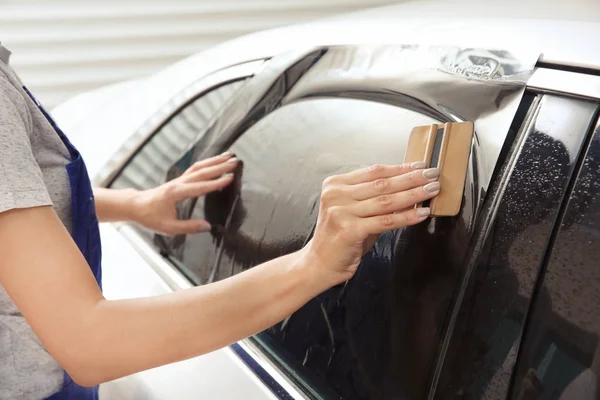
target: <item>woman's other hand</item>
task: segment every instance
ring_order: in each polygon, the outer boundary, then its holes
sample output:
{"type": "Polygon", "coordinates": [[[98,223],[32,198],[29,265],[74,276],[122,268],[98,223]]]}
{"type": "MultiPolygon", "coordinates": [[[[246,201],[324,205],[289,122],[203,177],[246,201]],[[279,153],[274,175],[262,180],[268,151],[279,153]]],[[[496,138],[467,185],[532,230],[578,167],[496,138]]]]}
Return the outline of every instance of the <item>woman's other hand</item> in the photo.
{"type": "Polygon", "coordinates": [[[410,165],[377,165],[340,175],[330,177],[324,181],[321,197],[319,215],[314,236],[302,251],[305,258],[305,265],[312,269],[311,273],[328,286],[336,285],[351,278],[355,272],[363,255],[371,249],[380,233],[417,224],[427,219],[430,213],[430,208],[415,208],[416,205],[436,196],[440,190],[438,169],[424,169],[424,163],[414,163],[410,165]]]}
{"type": "Polygon", "coordinates": [[[132,220],[140,225],[157,232],[170,235],[190,233],[208,232],[212,228],[206,220],[178,220],[176,209],[176,204],[189,198],[196,198],[221,189],[229,185],[233,179],[233,172],[238,164],[238,160],[229,153],[224,154],[197,162],[185,171],[181,176],[153,189],[137,192],[133,199],[132,220]]]}

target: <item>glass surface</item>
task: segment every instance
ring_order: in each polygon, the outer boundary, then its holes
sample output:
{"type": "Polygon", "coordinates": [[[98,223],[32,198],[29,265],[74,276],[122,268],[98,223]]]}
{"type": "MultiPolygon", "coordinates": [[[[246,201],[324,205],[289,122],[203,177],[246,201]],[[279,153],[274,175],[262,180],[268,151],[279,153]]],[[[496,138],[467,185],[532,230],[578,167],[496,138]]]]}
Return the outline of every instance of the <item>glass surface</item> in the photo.
{"type": "Polygon", "coordinates": [[[302,247],[316,220],[318,210],[317,205],[323,180],[330,175],[347,172],[357,168],[377,163],[389,164],[402,163],[409,134],[414,126],[435,123],[433,119],[394,106],[359,100],[321,99],[296,103],[276,110],[248,130],[229,148],[241,161],[234,184],[221,192],[198,199],[191,218],[206,218],[213,226],[213,235],[188,235],[180,251],[170,254],[177,256],[189,270],[189,274],[197,284],[204,284],[230,276],[259,263],[288,253],[302,247]]]}
{"type": "MultiPolygon", "coordinates": [[[[112,183],[111,188],[116,189],[133,188],[139,190],[144,190],[156,187],[165,182],[168,169],[172,166],[191,145],[201,137],[210,121],[231,97],[243,84],[244,80],[227,83],[201,95],[176,113],[161,127],[151,137],[131,159],[112,183]]],[[[136,224],[134,228],[145,240],[153,244],[153,233],[143,227],[136,224]]]]}
{"type": "MultiPolygon", "coordinates": [[[[429,221],[418,226],[382,235],[371,252],[365,256],[354,278],[345,284],[331,289],[311,301],[290,317],[258,335],[258,341],[292,378],[298,381],[306,390],[327,398],[361,399],[384,398],[421,398],[428,390],[428,381],[453,295],[472,224],[472,213],[466,212],[458,217],[429,221]]],[[[184,273],[197,284],[213,282],[243,271],[265,261],[300,249],[309,238],[316,222],[321,184],[326,177],[377,163],[392,164],[402,163],[412,127],[439,122],[428,117],[399,107],[363,100],[322,98],[302,101],[278,108],[253,125],[229,148],[242,162],[232,186],[197,201],[192,217],[206,219],[214,226],[211,235],[188,235],[173,242],[169,255],[185,266],[184,273]]],[[[465,204],[473,204],[473,191],[465,191],[465,204]]]]}

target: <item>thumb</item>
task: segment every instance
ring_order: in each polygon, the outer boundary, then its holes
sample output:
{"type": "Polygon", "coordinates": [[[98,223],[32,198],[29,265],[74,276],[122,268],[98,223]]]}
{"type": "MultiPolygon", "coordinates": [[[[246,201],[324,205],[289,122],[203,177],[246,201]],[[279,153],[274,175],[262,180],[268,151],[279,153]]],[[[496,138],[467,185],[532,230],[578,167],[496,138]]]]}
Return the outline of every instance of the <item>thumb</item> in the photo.
{"type": "Polygon", "coordinates": [[[175,220],[169,221],[169,223],[165,225],[165,233],[172,235],[181,234],[186,234],[203,233],[211,231],[211,225],[207,221],[203,220],[194,219],[190,220],[179,220],[175,220]]]}

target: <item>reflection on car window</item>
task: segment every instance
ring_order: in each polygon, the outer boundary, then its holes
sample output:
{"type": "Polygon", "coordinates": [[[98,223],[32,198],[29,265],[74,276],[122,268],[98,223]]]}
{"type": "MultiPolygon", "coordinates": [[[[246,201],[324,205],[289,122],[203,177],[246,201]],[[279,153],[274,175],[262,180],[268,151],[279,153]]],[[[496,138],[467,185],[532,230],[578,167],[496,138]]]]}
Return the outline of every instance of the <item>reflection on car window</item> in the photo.
{"type": "MultiPolygon", "coordinates": [[[[218,111],[242,85],[244,80],[227,83],[203,94],[187,105],[169,119],[142,147],[132,158],[110,186],[115,189],[132,188],[140,190],[149,189],[160,185],[165,182],[167,171],[181,156],[187,148],[197,140],[204,131],[209,121],[215,116],[218,111]]],[[[152,242],[153,233],[138,225],[133,226],[148,242],[152,242]]]]}
{"type": "Polygon", "coordinates": [[[116,188],[133,188],[141,190],[155,187],[165,182],[166,172],[172,165],[191,144],[196,141],[209,121],[238,88],[242,85],[243,81],[236,81],[217,88],[201,96],[185,107],[158,130],[132,159],[113,183],[111,187],[116,188]]]}
{"type": "Polygon", "coordinates": [[[433,123],[431,119],[409,111],[386,105],[355,100],[337,100],[329,99],[294,104],[275,111],[247,131],[229,150],[242,161],[234,184],[225,190],[199,199],[194,208],[193,218],[206,218],[214,228],[212,239],[201,235],[188,235],[180,258],[189,269],[197,284],[208,283],[234,274],[254,265],[287,253],[301,246],[316,219],[317,203],[322,181],[328,176],[375,163],[402,163],[409,132],[414,125],[433,123]],[[225,245],[213,245],[224,240],[225,245]]]}
{"type": "MultiPolygon", "coordinates": [[[[320,295],[284,321],[255,337],[273,358],[304,388],[327,398],[362,399],[421,398],[427,393],[427,384],[443,324],[450,303],[462,256],[466,250],[467,229],[463,218],[441,220],[381,236],[373,251],[365,256],[354,279],[320,295]],[[437,251],[423,251],[423,242],[437,251]]],[[[313,99],[287,105],[277,109],[248,129],[230,148],[242,162],[234,184],[222,192],[210,194],[195,205],[194,215],[208,219],[214,228],[212,235],[188,235],[172,253],[185,267],[184,273],[199,285],[228,277],[275,257],[298,250],[308,240],[316,221],[321,184],[326,177],[376,163],[393,164],[402,162],[410,132],[414,126],[439,122],[426,116],[400,108],[375,102],[345,99],[313,99]]]]}

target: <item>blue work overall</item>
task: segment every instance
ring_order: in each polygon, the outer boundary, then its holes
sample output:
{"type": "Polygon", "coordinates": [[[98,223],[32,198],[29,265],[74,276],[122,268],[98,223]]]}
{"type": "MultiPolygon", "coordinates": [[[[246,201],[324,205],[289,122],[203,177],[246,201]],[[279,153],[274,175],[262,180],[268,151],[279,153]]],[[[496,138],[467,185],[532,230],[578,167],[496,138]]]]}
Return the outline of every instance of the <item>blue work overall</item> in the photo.
{"type": "MultiPolygon", "coordinates": [[[[89,265],[98,284],[101,288],[101,245],[99,229],[92,187],[85,164],[80,154],[50,116],[28,90],[23,88],[32,99],[60,137],[69,152],[71,160],[66,167],[70,183],[72,207],[72,237],[89,265]]],[[[61,391],[49,397],[48,400],[98,400],[98,387],[81,387],[74,382],[65,371],[63,386],[61,391]]]]}

